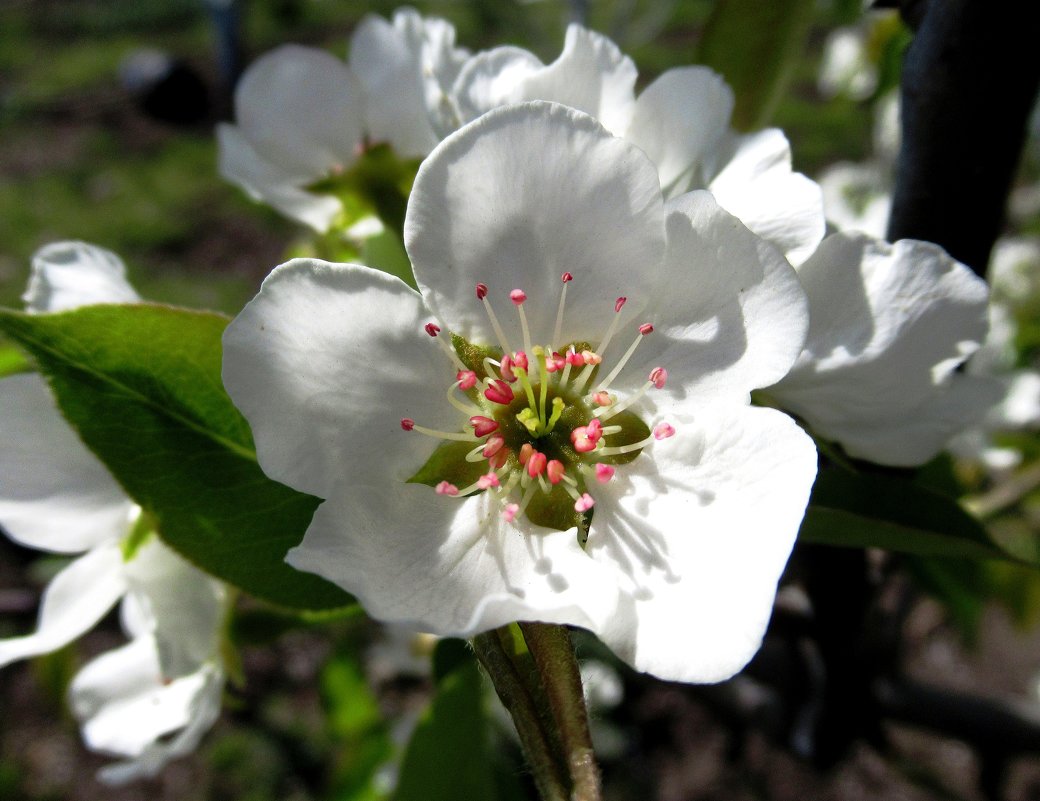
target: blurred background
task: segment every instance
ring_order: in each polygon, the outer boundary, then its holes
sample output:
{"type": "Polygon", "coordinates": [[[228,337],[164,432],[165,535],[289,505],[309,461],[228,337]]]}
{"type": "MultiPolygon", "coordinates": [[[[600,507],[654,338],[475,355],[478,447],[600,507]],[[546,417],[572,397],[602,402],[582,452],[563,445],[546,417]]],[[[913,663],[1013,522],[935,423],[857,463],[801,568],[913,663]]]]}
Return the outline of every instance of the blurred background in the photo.
{"type": "MultiPolygon", "coordinates": [[[[609,799],[1040,799],[1040,584],[1034,571],[993,564],[816,549],[798,549],[766,648],[744,676],[711,689],[671,685],[631,673],[590,638],[579,641],[589,666],[595,733],[609,799]],[[916,680],[985,701],[959,714],[964,695],[922,695],[916,680]],[[821,562],[835,586],[820,587],[821,562]]],[[[256,56],[286,41],[319,46],[345,57],[349,33],[366,12],[390,17],[397,3],[336,0],[4,0],[0,5],[0,305],[19,307],[33,251],[52,240],[83,239],[120,254],[140,295],[152,300],[235,313],[285,255],[307,249],[311,235],[223,181],[217,174],[214,123],[229,118],[234,77],[256,56]]],[[[0,671],[0,799],[309,801],[385,798],[394,782],[394,756],[430,700],[432,642],[383,629],[360,617],[309,626],[245,603],[232,629],[241,665],[220,721],[195,755],[170,765],[157,779],[111,790],[92,778],[104,759],[86,752],[63,702],[68,679],[89,657],[123,641],[114,617],[65,651],[0,671]]],[[[809,8],[785,63],[784,89],[768,120],[791,139],[796,169],[825,182],[830,214],[843,225],[882,228],[898,136],[891,92],[898,83],[901,54],[912,36],[894,11],[864,13],[859,2],[820,0],[809,8]]],[[[507,43],[524,46],[549,63],[559,52],[567,22],[578,19],[613,38],[640,68],[640,87],[669,67],[696,62],[712,0],[445,0],[414,5],[457,26],[459,44],[472,50],[507,43]]],[[[967,497],[1006,541],[1035,538],[1040,528],[1040,445],[1030,421],[984,444],[1012,454],[994,464],[977,448],[933,468],[967,497]]],[[[999,349],[1007,370],[1035,370],[1040,349],[1040,138],[1033,129],[1010,202],[1000,270],[1013,329],[999,349]]],[[[0,638],[28,631],[35,619],[40,589],[62,564],[0,539],[0,638]]],[[[502,781],[497,796],[520,799],[531,793],[515,743],[489,695],[486,734],[502,781]]]]}

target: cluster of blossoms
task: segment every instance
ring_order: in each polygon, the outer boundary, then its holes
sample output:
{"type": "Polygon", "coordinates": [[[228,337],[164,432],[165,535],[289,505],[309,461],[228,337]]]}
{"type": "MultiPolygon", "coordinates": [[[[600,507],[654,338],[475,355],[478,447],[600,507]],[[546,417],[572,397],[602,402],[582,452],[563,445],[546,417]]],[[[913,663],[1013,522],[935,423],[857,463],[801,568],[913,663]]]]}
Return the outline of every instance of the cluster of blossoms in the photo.
{"type": "MultiPolygon", "coordinates": [[[[55,575],[43,595],[36,632],[0,641],[0,665],[61,649],[93,627],[118,603],[128,644],[94,658],[77,673],[69,687],[69,704],[89,748],[121,760],[101,769],[98,777],[112,784],[155,775],[170,760],[191,752],[218,717],[225,676],[218,647],[228,602],[228,588],[186,562],[159,541],[147,516],[126,494],[65,421],[42,377],[27,372],[0,379],[0,406],[4,411],[0,451],[0,524],[11,539],[24,546],[62,555],[82,554],[55,575]]],[[[110,252],[83,243],[67,242],[46,246],[34,256],[29,287],[24,297],[28,312],[56,312],[94,303],[138,301],[138,296],[125,280],[123,263],[110,252]]]]}
{"type": "MultiPolygon", "coordinates": [[[[357,597],[374,618],[445,635],[468,636],[521,619],[567,624],[591,630],[633,667],[671,680],[719,681],[742,669],[759,645],[817,473],[817,452],[806,428],[854,456],[898,467],[923,463],[998,397],[993,381],[959,370],[986,335],[986,286],[937,247],[919,242],[885,243],[856,232],[827,235],[820,187],[792,170],[788,141],[775,129],[742,136],[729,129],[733,95],[716,74],[698,67],[670,70],[635,95],[635,66],[605,37],[571,25],[560,57],[548,65],[516,47],[471,54],[457,47],[451,26],[404,9],[390,23],[370,16],[356,29],[347,63],[323,51],[287,45],[259,59],[244,75],[235,96],[236,124],[220,127],[221,172],[255,197],[322,232],[338,222],[341,200],[321,191],[381,143],[403,159],[420,159],[402,232],[418,289],[362,265],[293,260],[275,269],[224,335],[223,383],[253,429],[260,465],[271,478],[324,499],[289,563],[329,579],[357,597]]],[[[83,632],[121,597],[131,644],[88,665],[72,688],[88,744],[129,758],[119,775],[146,774],[195,743],[216,716],[224,675],[217,649],[227,590],[171,554],[62,421],[39,378],[19,376],[0,381],[0,391],[37,393],[16,415],[51,414],[39,429],[60,440],[49,484],[35,484],[32,471],[0,501],[0,523],[22,543],[67,553],[91,549],[51,585],[37,635],[0,644],[0,662],[51,650],[83,632]],[[121,508],[79,539],[32,533],[55,514],[107,509],[110,500],[121,508]],[[114,725],[136,714],[138,698],[171,710],[146,726],[114,725]],[[109,483],[101,495],[76,476],[76,464],[109,483]],[[69,593],[95,598],[90,616],[68,606],[69,593]],[[115,668],[137,678],[127,684],[108,679],[115,668]]],[[[39,311],[135,297],[112,254],[68,244],[40,255],[34,276],[39,311]]],[[[5,435],[0,452],[5,474],[31,447],[5,435]]]]}

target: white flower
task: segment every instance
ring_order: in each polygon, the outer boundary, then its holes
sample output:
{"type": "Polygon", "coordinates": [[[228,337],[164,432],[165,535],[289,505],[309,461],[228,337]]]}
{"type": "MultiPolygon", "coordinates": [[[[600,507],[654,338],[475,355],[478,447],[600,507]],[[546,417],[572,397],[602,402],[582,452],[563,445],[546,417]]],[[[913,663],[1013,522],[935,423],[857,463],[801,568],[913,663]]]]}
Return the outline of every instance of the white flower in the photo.
{"type": "Polygon", "coordinates": [[[537,102],[493,111],[446,139],[420,167],[409,205],[405,240],[422,295],[390,276],[362,267],[299,259],[277,268],[225,334],[224,384],[253,427],[261,467],[273,478],[326,499],[289,563],[324,576],[356,594],[373,617],[463,637],[519,619],[566,623],[591,629],[634,667],[671,679],[717,681],[741,668],[757,648],[816,473],[812,442],[781,412],[749,406],[749,390],[780,379],[803,344],[807,322],[804,296],[786,259],[700,191],[663,204],[657,171],[643,153],[579,111],[537,102]]]}
{"type": "Polygon", "coordinates": [[[954,434],[978,419],[999,397],[999,387],[991,380],[957,372],[960,365],[977,350],[985,335],[988,291],[984,282],[934,244],[904,239],[892,245],[860,234],[836,233],[824,240],[815,254],[797,270],[810,303],[810,327],[806,347],[791,372],[767,392],[785,409],[802,417],[818,434],[840,443],[849,455],[892,466],[916,466],[935,456],[954,434]]]}
{"type": "Polygon", "coordinates": [[[719,75],[707,68],[695,66],[670,69],[653,81],[636,97],[634,89],[637,76],[636,66],[608,38],[573,23],[568,29],[562,53],[555,62],[545,66],[533,54],[516,47],[502,47],[479,53],[463,66],[453,92],[462,120],[468,121],[497,106],[529,100],[560,102],[596,117],[611,132],[639,146],[657,166],[661,187],[668,198],[699,187],[709,189],[721,206],[744,222],[751,230],[777,245],[793,264],[802,262],[811,254],[825,233],[820,188],[805,176],[792,172],[790,146],[781,131],[773,128],[741,136],[728,128],[734,100],[732,92],[719,75]]]}
{"type": "MultiPolygon", "coordinates": [[[[140,511],[64,420],[41,376],[23,373],[0,380],[0,477],[0,523],[11,538],[24,546],[61,554],[82,554],[59,572],[44,591],[36,632],[0,641],[0,666],[61,648],[89,630],[120,600],[123,624],[132,642],[91,662],[73,679],[69,700],[88,747],[124,759],[101,770],[98,777],[114,783],[154,774],[169,760],[191,751],[219,713],[224,676],[217,648],[226,604],[225,587],[191,566],[151,535],[140,511]]],[[[47,246],[36,254],[26,302],[30,312],[59,311],[87,303],[137,300],[137,295],[125,281],[123,263],[108,250],[68,241],[47,246]]]]}
{"type": "Polygon", "coordinates": [[[392,24],[374,16],[365,17],[351,40],[350,66],[324,50],[287,44],[260,57],[245,71],[236,88],[234,99],[236,125],[218,125],[219,167],[221,174],[255,198],[320,232],[327,230],[343,209],[340,199],[308,190],[310,186],[350,169],[369,140],[390,142],[400,157],[424,157],[456,122],[444,120],[445,104],[442,85],[451,83],[466,52],[454,48],[454,28],[441,19],[423,19],[412,9],[397,11],[392,24]]]}

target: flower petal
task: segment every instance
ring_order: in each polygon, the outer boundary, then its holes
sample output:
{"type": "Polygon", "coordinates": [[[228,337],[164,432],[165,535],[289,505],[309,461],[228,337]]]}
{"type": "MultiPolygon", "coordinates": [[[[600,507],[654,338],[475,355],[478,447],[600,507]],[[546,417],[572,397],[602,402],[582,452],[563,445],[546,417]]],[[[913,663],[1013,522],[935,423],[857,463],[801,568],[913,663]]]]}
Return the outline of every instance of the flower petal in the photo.
{"type": "Polygon", "coordinates": [[[84,242],[62,241],[43,246],[34,254],[28,287],[22,297],[28,312],[56,312],[99,303],[136,303],[141,299],[125,278],[125,266],[120,258],[110,251],[84,242]]]}
{"type": "Polygon", "coordinates": [[[520,94],[520,88],[525,78],[544,68],[544,64],[533,54],[521,48],[509,46],[502,46],[478,53],[466,62],[459,74],[452,91],[457,104],[462,122],[469,122],[496,107],[516,102],[520,94]]]}
{"type": "Polygon", "coordinates": [[[986,379],[955,373],[956,368],[978,347],[986,332],[987,289],[984,282],[933,244],[905,239],[892,245],[862,235],[838,233],[827,238],[798,272],[810,302],[810,329],[806,347],[793,371],[768,392],[788,410],[802,416],[818,433],[841,443],[850,455],[889,465],[910,467],[933,457],[954,433],[980,417],[1000,396],[999,385],[986,379]]]}
{"type": "Polygon", "coordinates": [[[635,103],[634,88],[638,72],[631,59],[624,55],[609,38],[572,23],[567,29],[564,47],[559,58],[541,70],[523,77],[513,102],[528,100],[552,101],[584,112],[598,119],[607,130],[619,137],[628,128],[635,103]]]}
{"type": "Polygon", "coordinates": [[[264,202],[289,217],[322,232],[326,232],[342,209],[342,203],[335,197],[328,195],[316,195],[299,188],[292,176],[279,170],[277,166],[266,161],[259,155],[239,128],[225,123],[217,125],[218,153],[218,168],[222,177],[240,187],[255,200],[264,202]]]}
{"type": "Polygon", "coordinates": [[[458,413],[443,399],[456,370],[422,329],[433,318],[418,295],[397,279],[364,267],[297,259],[275,269],[264,282],[260,292],[231,323],[224,334],[223,380],[230,396],[252,425],[260,465],[269,476],[300,490],[327,498],[345,475],[408,479],[429,457],[431,440],[418,433],[401,431],[400,420],[408,416],[429,427],[458,429],[458,413]]]}
{"type": "Polygon", "coordinates": [[[193,673],[203,664],[214,659],[219,647],[220,630],[224,619],[226,593],[223,585],[181,558],[155,537],[139,548],[133,559],[125,567],[130,590],[126,599],[134,598],[152,621],[163,679],[173,679],[193,673]]]}
{"type": "Polygon", "coordinates": [[[741,669],[758,649],[771,613],[776,587],[796,537],[816,473],[816,453],[812,441],[786,416],[769,408],[704,408],[695,423],[682,424],[673,438],[656,442],[605,486],[596,508],[588,545],[590,555],[616,571],[628,601],[599,635],[613,650],[635,668],[666,679],[693,682],[719,682],[741,669]]]}
{"type": "Polygon", "coordinates": [[[795,266],[799,265],[813,253],[825,234],[825,221],[820,187],[801,173],[792,172],[790,146],[782,132],[777,129],[768,129],[755,133],[734,137],[728,148],[720,148],[716,156],[715,168],[709,171],[710,182],[707,187],[722,206],[736,216],[753,231],[778,246],[795,266]]]}
{"type": "Polygon", "coordinates": [[[421,53],[412,47],[404,32],[377,15],[369,14],[361,20],[351,39],[349,63],[362,89],[365,99],[365,126],[369,137],[378,142],[388,141],[402,157],[422,157],[429,153],[441,138],[433,127],[427,110],[422,81],[421,53]]]}
{"type": "Polygon", "coordinates": [[[636,101],[631,124],[625,134],[626,139],[643,149],[657,166],[662,187],[667,195],[674,185],[683,183],[682,190],[691,185],[690,176],[697,173],[706,154],[714,150],[727,130],[734,103],[733,93],[722,77],[707,67],[691,66],[668,70],[645,88],[636,101]]]}
{"type": "Polygon", "coordinates": [[[211,665],[172,682],[165,680],[159,669],[157,647],[153,637],[146,635],[134,639],[127,645],[101,655],[90,662],[75,676],[69,690],[70,707],[80,722],[85,743],[93,750],[134,759],[135,765],[109,766],[109,783],[121,783],[132,778],[155,775],[168,760],[190,752],[219,715],[219,692],[223,682],[221,673],[211,665]],[[160,743],[160,739],[184,729],[172,742],[160,743]],[[192,734],[190,744],[182,739],[190,728],[192,734]]]}
{"type": "Polygon", "coordinates": [[[655,331],[640,348],[624,374],[640,385],[654,366],[664,366],[670,374],[668,386],[651,394],[661,410],[675,404],[694,407],[719,400],[747,403],[750,391],[773,383],[785,375],[800,354],[809,325],[808,302],[794,270],[775,247],[748,230],[739,220],[721,208],[708,192],[700,191],[680,196],[667,204],[668,251],[664,277],[652,308],[655,331]]]}
{"type": "Polygon", "coordinates": [[[315,572],[355,594],[370,615],[385,622],[400,623],[436,634],[466,637],[519,619],[571,624],[594,629],[604,624],[616,604],[616,586],[610,575],[580,548],[575,531],[524,530],[501,520],[501,504],[486,493],[464,499],[438,497],[428,486],[390,482],[359,481],[338,487],[333,497],[319,508],[301,545],[290,551],[286,561],[298,569],[315,572]]]}
{"type": "Polygon", "coordinates": [[[239,129],[261,158],[277,166],[280,171],[300,182],[313,181],[337,169],[349,166],[356,157],[356,149],[362,139],[361,104],[354,77],[344,62],[324,50],[294,45],[284,45],[265,54],[252,63],[244,73],[235,90],[235,115],[239,129]]]}
{"type": "Polygon", "coordinates": [[[105,541],[117,540],[127,534],[138,510],[101,463],[86,447],[61,415],[42,377],[35,374],[19,374],[0,380],[0,406],[3,410],[0,427],[0,474],[5,478],[0,490],[0,524],[12,539],[25,546],[61,553],[79,553],[105,541]]]}
{"type": "MultiPolygon", "coordinates": [[[[429,306],[452,330],[472,341],[491,343],[498,341],[473,290],[478,281],[490,285],[492,302],[505,312],[507,293],[519,286],[530,300],[524,306],[535,340],[544,343],[552,336],[564,271],[574,274],[562,335],[563,342],[601,337],[618,296],[631,297],[626,313],[636,312],[646,303],[647,289],[655,284],[664,245],[662,200],[655,168],[636,147],[610,136],[595,120],[572,109],[542,102],[495,109],[446,139],[421,165],[414,185],[405,224],[405,241],[419,285],[429,306]]],[[[513,313],[505,321],[510,343],[519,344],[519,326],[513,313]]]]}
{"type": "Polygon", "coordinates": [[[71,563],[55,576],[43,593],[37,629],[34,634],[0,641],[0,668],[18,660],[51,652],[66,645],[88,630],[107,613],[126,590],[121,550],[116,544],[105,544],[97,547],[71,563]]]}

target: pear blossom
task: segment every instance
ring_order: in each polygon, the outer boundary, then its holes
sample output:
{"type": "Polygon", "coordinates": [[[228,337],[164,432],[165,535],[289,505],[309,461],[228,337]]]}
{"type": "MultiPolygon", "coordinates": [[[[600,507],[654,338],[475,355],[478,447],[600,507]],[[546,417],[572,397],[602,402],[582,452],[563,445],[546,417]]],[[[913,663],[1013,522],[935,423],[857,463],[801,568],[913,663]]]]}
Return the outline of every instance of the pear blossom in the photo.
{"type": "Polygon", "coordinates": [[[286,44],[259,57],[243,74],[234,93],[235,124],[220,124],[217,129],[220,174],[256,199],[268,203],[282,213],[320,232],[327,231],[344,208],[337,197],[310,190],[311,186],[348,170],[356,162],[369,142],[389,142],[401,158],[424,157],[454,124],[444,120],[445,94],[467,53],[454,47],[455,28],[440,18],[424,19],[410,8],[396,11],[391,24],[371,14],[362,21],[351,39],[349,64],[325,50],[286,44]]]}
{"type": "Polygon", "coordinates": [[[825,239],[816,252],[797,272],[809,299],[810,327],[805,349],[788,375],[765,391],[778,405],[802,418],[817,434],[840,443],[849,455],[882,464],[902,467],[922,464],[940,452],[953,435],[979,419],[1001,396],[999,384],[988,378],[961,372],[959,368],[980,346],[986,335],[988,291],[985,282],[934,244],[909,239],[890,244],[859,233],[836,233],[825,239]]]}
{"type": "Polygon", "coordinates": [[[289,564],[325,577],[355,594],[373,617],[443,635],[468,636],[520,619],[564,623],[591,629],[635,668],[671,679],[716,682],[738,671],[756,651],[770,614],[776,586],[800,524],[816,468],[815,447],[788,416],[750,405],[750,390],[777,381],[795,361],[807,331],[806,301],[794,271],[776,248],[752,233],[703,191],[664,201],[656,167],[639,148],[607,132],[593,117],[562,105],[534,102],[493,110],[446,138],[419,168],[408,208],[404,234],[420,294],[394,277],[357,265],[297,259],[276,268],[224,335],[224,384],[253,429],[260,465],[270,477],[324,499],[289,564]]]}
{"type": "MultiPolygon", "coordinates": [[[[69,701],[88,747],[121,759],[99,771],[99,778],[113,784],[153,775],[169,760],[192,751],[219,713],[224,674],[217,647],[228,597],[224,586],[179,558],[153,535],[147,518],[66,423],[42,377],[27,372],[0,380],[0,476],[0,525],[10,538],[23,546],[76,557],[54,577],[43,593],[36,632],[0,641],[0,666],[62,648],[90,629],[118,603],[129,643],[88,663],[71,682],[69,701]]],[[[88,303],[137,300],[137,295],[126,281],[123,262],[111,252],[78,241],[49,244],[34,256],[31,281],[24,297],[30,312],[60,311],[88,303]]]]}
{"type": "Polygon", "coordinates": [[[503,46],[476,54],[462,68],[452,91],[463,123],[497,106],[531,100],[559,102],[595,116],[610,132],[639,146],[657,166],[660,184],[667,198],[695,189],[709,189],[722,207],[739,218],[753,231],[777,245],[795,265],[809,257],[824,234],[821,192],[815,182],[792,170],[790,146],[780,129],[770,129],[740,135],[728,127],[734,103],[733,92],[720,76],[703,65],[668,69],[636,96],[637,68],[609,38],[576,24],[569,25],[561,55],[547,66],[527,50],[503,46]]]}

